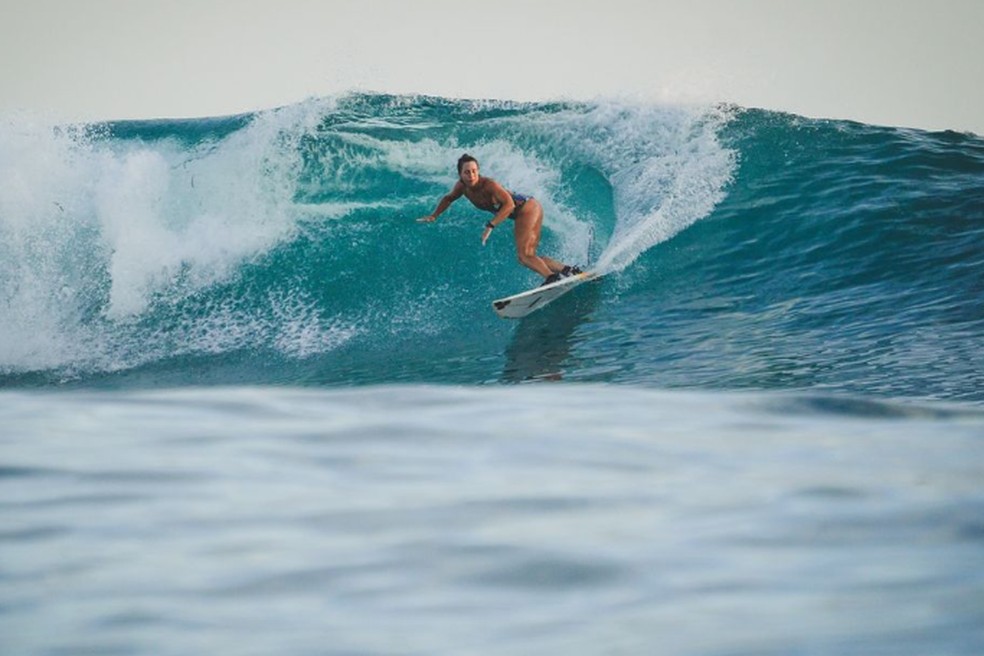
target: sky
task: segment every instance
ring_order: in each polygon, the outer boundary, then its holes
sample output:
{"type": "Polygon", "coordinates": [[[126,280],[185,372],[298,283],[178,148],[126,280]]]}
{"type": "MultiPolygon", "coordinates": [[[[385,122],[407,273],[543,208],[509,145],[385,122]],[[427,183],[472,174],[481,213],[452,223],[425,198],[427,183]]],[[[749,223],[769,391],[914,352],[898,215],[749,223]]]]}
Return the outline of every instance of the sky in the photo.
{"type": "Polygon", "coordinates": [[[519,100],[614,98],[672,103],[726,102],[824,118],[844,118],[875,124],[984,133],[984,0],[436,0],[0,0],[0,112],[27,111],[69,120],[214,116],[263,109],[353,90],[519,100]]]}

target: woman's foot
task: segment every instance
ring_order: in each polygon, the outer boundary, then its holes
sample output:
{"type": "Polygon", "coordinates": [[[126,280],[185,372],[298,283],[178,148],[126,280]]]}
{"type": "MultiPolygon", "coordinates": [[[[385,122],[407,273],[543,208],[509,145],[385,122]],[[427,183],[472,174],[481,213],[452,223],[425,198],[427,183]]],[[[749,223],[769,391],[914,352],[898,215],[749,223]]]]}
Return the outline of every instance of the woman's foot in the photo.
{"type": "Polygon", "coordinates": [[[541,286],[544,286],[560,281],[563,277],[561,273],[553,273],[547,276],[541,286]]]}

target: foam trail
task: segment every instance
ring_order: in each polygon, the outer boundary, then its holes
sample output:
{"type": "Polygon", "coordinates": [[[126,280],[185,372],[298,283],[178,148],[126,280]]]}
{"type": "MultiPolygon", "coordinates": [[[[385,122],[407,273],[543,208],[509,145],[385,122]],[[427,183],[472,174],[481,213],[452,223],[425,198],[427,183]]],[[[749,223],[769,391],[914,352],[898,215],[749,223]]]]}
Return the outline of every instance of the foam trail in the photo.
{"type": "Polygon", "coordinates": [[[630,114],[631,126],[620,135],[620,140],[637,139],[629,153],[615,149],[618,158],[608,157],[605,161],[614,190],[617,221],[612,237],[598,259],[597,268],[605,272],[623,270],[650,248],[669,239],[710,213],[725,196],[725,187],[731,181],[735,165],[735,154],[719,144],[718,131],[727,119],[724,115],[705,113],[701,111],[671,113],[672,120],[652,115],[652,110],[637,109],[630,114]]]}

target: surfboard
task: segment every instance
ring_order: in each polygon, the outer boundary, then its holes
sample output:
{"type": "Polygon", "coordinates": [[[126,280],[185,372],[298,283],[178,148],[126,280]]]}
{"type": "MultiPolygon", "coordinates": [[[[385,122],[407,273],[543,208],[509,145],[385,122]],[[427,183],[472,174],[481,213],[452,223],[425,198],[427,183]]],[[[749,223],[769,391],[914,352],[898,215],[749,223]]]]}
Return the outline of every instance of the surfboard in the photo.
{"type": "Polygon", "coordinates": [[[584,283],[600,277],[599,273],[592,271],[588,271],[564,278],[556,282],[493,301],[492,306],[497,315],[502,318],[521,318],[557,299],[584,283]]]}

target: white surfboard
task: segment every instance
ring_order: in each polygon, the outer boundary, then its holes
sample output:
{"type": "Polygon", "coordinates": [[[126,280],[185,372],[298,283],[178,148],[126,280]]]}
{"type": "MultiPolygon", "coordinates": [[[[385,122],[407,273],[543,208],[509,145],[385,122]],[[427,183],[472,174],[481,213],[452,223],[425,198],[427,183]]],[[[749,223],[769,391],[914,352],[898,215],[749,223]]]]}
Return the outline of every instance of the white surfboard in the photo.
{"type": "Polygon", "coordinates": [[[560,280],[551,284],[542,286],[514,295],[493,301],[492,306],[498,316],[504,318],[521,318],[557,299],[585,282],[600,277],[599,273],[592,271],[586,271],[560,280]]]}

